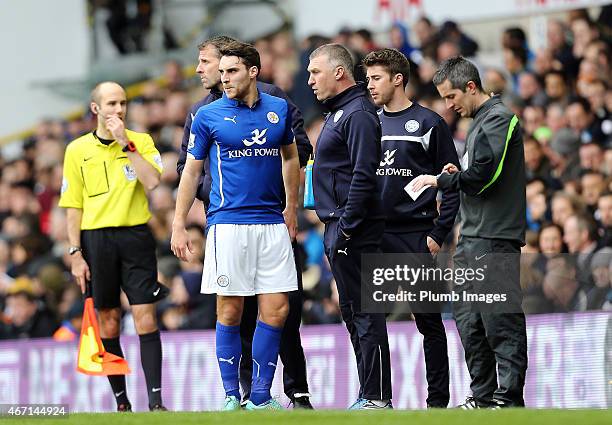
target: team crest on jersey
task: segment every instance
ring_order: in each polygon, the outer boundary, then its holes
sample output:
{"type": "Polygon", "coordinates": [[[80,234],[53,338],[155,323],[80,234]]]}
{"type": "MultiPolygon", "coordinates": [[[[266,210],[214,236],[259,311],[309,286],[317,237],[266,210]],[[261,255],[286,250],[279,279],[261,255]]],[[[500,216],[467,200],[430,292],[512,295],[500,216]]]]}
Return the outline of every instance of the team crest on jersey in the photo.
{"type": "Polygon", "coordinates": [[[226,287],[229,285],[230,281],[229,277],[225,275],[221,275],[217,278],[217,282],[218,286],[222,287],[226,287]]]}
{"type": "Polygon", "coordinates": [[[137,179],[136,171],[135,170],[131,165],[127,164],[123,166],[123,170],[126,178],[129,181],[133,181],[137,179]]]}
{"type": "Polygon", "coordinates": [[[410,120],[405,123],[405,130],[410,133],[412,133],[418,130],[420,126],[418,121],[414,120],[410,120]]]}
{"type": "Polygon", "coordinates": [[[267,118],[269,122],[273,124],[277,124],[279,121],[279,117],[275,112],[271,111],[267,113],[267,118]]]}
{"type": "Polygon", "coordinates": [[[334,116],[334,123],[337,123],[342,116],[344,112],[342,109],[336,112],[334,116]]]}

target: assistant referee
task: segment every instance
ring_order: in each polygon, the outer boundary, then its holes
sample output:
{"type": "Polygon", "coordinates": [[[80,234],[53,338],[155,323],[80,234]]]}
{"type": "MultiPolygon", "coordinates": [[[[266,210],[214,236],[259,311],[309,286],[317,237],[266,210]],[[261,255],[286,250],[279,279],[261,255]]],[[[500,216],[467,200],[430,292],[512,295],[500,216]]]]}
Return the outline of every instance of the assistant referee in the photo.
{"type": "MultiPolygon", "coordinates": [[[[168,289],[157,282],[157,268],[154,239],[147,223],[151,216],[145,191],[154,189],[159,184],[162,167],[161,158],[150,135],[127,130],[124,126],[127,102],[125,90],[115,82],[102,82],[92,90],[90,109],[97,117],[97,129],[73,141],[67,147],[64,160],[63,181],[59,206],[67,209],[67,226],[70,248],[72,273],[84,294],[88,280],[91,285],[94,304],[99,313],[101,338],[106,351],[123,357],[119,339],[121,315],[120,288],[124,291],[129,301],[140,341],[141,360],[147,386],[150,410],[166,410],[162,403],[161,390],[161,374],[162,350],[154,303],[167,295],[168,289]]],[[[109,380],[120,411],[131,411],[124,375],[110,375],[109,380]]]]}

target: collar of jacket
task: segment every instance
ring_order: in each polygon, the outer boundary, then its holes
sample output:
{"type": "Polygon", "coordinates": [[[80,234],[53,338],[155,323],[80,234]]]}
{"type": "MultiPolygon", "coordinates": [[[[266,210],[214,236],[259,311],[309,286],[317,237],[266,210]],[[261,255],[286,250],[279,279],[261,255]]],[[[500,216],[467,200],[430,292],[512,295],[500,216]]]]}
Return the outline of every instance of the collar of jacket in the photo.
{"type": "Polygon", "coordinates": [[[215,99],[219,99],[222,97],[223,93],[224,92],[217,89],[219,88],[215,87],[212,87],[214,88],[210,89],[210,93],[215,99]]]}
{"type": "Polygon", "coordinates": [[[329,111],[334,111],[340,108],[351,101],[359,97],[366,96],[367,94],[366,87],[366,83],[359,82],[355,85],[350,87],[338,94],[324,101],[323,104],[329,111]]]}
{"type": "Polygon", "coordinates": [[[499,95],[495,95],[481,105],[476,111],[474,115],[475,120],[478,116],[483,114],[490,109],[495,105],[499,103],[501,103],[501,98],[499,95]]]}

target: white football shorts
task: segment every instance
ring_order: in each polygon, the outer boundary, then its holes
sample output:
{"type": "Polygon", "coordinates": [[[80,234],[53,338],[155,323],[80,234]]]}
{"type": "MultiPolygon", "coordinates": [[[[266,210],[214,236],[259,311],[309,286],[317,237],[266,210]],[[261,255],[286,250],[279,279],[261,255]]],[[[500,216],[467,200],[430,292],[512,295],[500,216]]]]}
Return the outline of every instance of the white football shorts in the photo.
{"type": "Polygon", "coordinates": [[[201,292],[205,294],[216,294],[226,296],[250,296],[258,294],[291,292],[298,289],[296,267],[290,237],[285,224],[217,224],[210,227],[207,235],[201,292]]]}

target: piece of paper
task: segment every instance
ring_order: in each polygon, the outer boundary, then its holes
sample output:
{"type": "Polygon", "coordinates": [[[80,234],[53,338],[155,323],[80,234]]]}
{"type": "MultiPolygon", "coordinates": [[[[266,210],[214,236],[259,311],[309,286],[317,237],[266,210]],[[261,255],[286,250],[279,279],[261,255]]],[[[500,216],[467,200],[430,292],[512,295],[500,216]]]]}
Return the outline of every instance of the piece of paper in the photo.
{"type": "Polygon", "coordinates": [[[414,200],[415,200],[426,190],[431,187],[433,187],[431,185],[427,185],[423,187],[418,191],[414,191],[412,188],[415,179],[412,179],[404,188],[404,189],[410,197],[414,200]]]}

